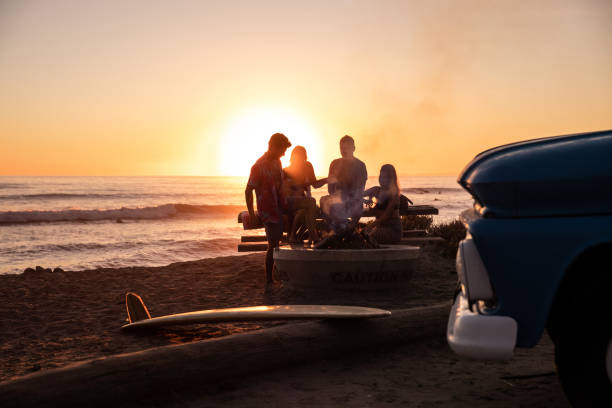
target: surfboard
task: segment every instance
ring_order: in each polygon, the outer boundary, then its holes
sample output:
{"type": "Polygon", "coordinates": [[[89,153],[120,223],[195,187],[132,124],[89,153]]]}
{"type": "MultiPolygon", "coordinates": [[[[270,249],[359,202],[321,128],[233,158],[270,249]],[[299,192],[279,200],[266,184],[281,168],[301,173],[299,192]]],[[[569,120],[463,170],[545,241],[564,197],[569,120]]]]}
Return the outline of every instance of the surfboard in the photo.
{"type": "Polygon", "coordinates": [[[391,316],[391,312],[383,309],[355,306],[329,305],[266,305],[246,307],[201,310],[184,313],[174,314],[151,318],[149,313],[141,298],[132,292],[126,294],[126,302],[129,324],[122,326],[123,330],[143,328],[155,328],[173,325],[222,322],[277,320],[322,319],[358,319],[391,316]]]}

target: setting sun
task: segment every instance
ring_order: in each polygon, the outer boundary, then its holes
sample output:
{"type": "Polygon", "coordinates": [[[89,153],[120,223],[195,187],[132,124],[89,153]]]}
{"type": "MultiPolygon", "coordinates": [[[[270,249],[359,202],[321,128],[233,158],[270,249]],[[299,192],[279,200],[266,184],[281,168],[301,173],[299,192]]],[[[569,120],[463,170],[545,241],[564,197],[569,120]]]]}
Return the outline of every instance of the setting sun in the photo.
{"type": "Polygon", "coordinates": [[[267,143],[271,135],[277,132],[284,133],[293,144],[282,159],[283,167],[288,166],[291,149],[300,144],[307,149],[309,161],[313,163],[315,170],[321,170],[320,164],[322,155],[320,138],[318,134],[309,123],[292,112],[279,108],[260,108],[248,110],[240,114],[229,125],[222,138],[219,149],[219,172],[225,175],[248,176],[251,167],[255,162],[267,149],[267,143]]]}

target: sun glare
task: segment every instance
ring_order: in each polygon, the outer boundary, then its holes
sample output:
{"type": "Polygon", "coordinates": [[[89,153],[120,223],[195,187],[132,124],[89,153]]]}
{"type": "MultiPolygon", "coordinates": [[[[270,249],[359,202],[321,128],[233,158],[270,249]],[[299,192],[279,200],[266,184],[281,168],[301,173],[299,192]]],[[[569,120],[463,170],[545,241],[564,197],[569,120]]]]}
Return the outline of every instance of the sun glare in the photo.
{"type": "Polygon", "coordinates": [[[222,174],[248,177],[251,167],[255,162],[267,149],[267,144],[271,135],[277,132],[285,134],[291,140],[292,145],[281,160],[284,168],[288,165],[291,151],[297,144],[306,147],[309,161],[313,164],[315,171],[320,170],[321,150],[321,143],[316,133],[308,123],[293,113],[282,109],[255,109],[243,113],[230,123],[220,145],[219,158],[219,169],[222,174]]]}

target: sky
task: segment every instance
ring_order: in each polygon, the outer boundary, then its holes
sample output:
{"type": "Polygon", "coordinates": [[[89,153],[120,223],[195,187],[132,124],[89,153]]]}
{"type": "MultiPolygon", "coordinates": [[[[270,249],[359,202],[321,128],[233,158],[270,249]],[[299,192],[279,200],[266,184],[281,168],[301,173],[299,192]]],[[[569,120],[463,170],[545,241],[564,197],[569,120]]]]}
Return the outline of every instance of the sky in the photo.
{"type": "Polygon", "coordinates": [[[447,1],[316,1],[59,1],[0,0],[0,175],[248,175],[249,168],[266,149],[269,135],[280,130],[296,145],[304,145],[317,174],[325,175],[332,159],[339,157],[338,140],[347,133],[356,140],[356,156],[365,162],[371,175],[376,175],[382,163],[392,163],[402,175],[456,175],[479,152],[497,145],[534,138],[612,128],[612,1],[447,1]]]}

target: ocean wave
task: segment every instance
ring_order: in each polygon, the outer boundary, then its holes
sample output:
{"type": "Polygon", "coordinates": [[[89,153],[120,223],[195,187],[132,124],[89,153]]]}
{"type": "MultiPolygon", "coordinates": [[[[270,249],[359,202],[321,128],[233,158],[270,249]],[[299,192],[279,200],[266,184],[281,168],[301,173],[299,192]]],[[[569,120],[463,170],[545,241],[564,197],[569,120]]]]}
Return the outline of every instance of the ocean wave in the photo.
{"type": "Polygon", "coordinates": [[[50,222],[70,222],[99,221],[148,220],[162,219],[186,215],[197,215],[204,216],[209,215],[230,214],[235,215],[244,209],[242,206],[230,205],[202,205],[180,204],[165,204],[159,206],[136,208],[127,208],[100,210],[82,210],[76,209],[56,211],[6,211],[0,212],[0,224],[16,224],[50,222]]]}
{"type": "MultiPolygon", "coordinates": [[[[0,199],[19,200],[25,199],[30,200],[41,200],[53,199],[57,200],[72,199],[121,199],[126,198],[133,199],[152,198],[167,197],[172,196],[172,194],[160,193],[131,193],[46,193],[24,194],[0,194],[0,199]]],[[[201,193],[180,193],[181,197],[203,197],[207,194],[201,193]]]]}
{"type": "Polygon", "coordinates": [[[24,187],[27,185],[16,183],[0,183],[0,189],[4,189],[20,187],[24,187]]]}
{"type": "MultiPolygon", "coordinates": [[[[85,198],[90,198],[94,199],[105,198],[121,198],[123,195],[108,194],[95,194],[67,193],[39,193],[37,194],[22,194],[4,195],[0,195],[0,199],[62,199],[85,198]]],[[[126,197],[129,195],[124,195],[126,197]]]]}
{"type": "Polygon", "coordinates": [[[452,188],[430,187],[419,187],[417,188],[402,188],[399,190],[403,193],[424,194],[452,193],[460,192],[465,191],[461,188],[452,188]]]}
{"type": "Polygon", "coordinates": [[[213,238],[211,239],[179,240],[170,239],[147,241],[124,241],[104,243],[90,242],[86,243],[46,244],[37,245],[31,248],[0,248],[0,274],[21,274],[25,268],[40,265],[53,268],[58,266],[67,271],[75,271],[100,268],[142,267],[152,267],[185,262],[214,257],[236,255],[236,245],[240,241],[236,238],[213,238]],[[16,261],[3,264],[1,260],[12,258],[16,261]]]}
{"type": "Polygon", "coordinates": [[[138,240],[111,242],[76,242],[60,244],[51,243],[29,246],[24,245],[6,248],[0,248],[0,255],[5,255],[5,252],[18,253],[25,256],[33,256],[48,253],[56,254],[59,252],[77,252],[92,251],[100,254],[111,251],[129,252],[131,250],[137,248],[141,250],[152,249],[155,254],[160,251],[169,250],[189,253],[200,251],[204,248],[207,249],[220,249],[231,248],[235,250],[238,238],[209,238],[211,239],[183,240],[166,239],[146,241],[138,240]]]}

